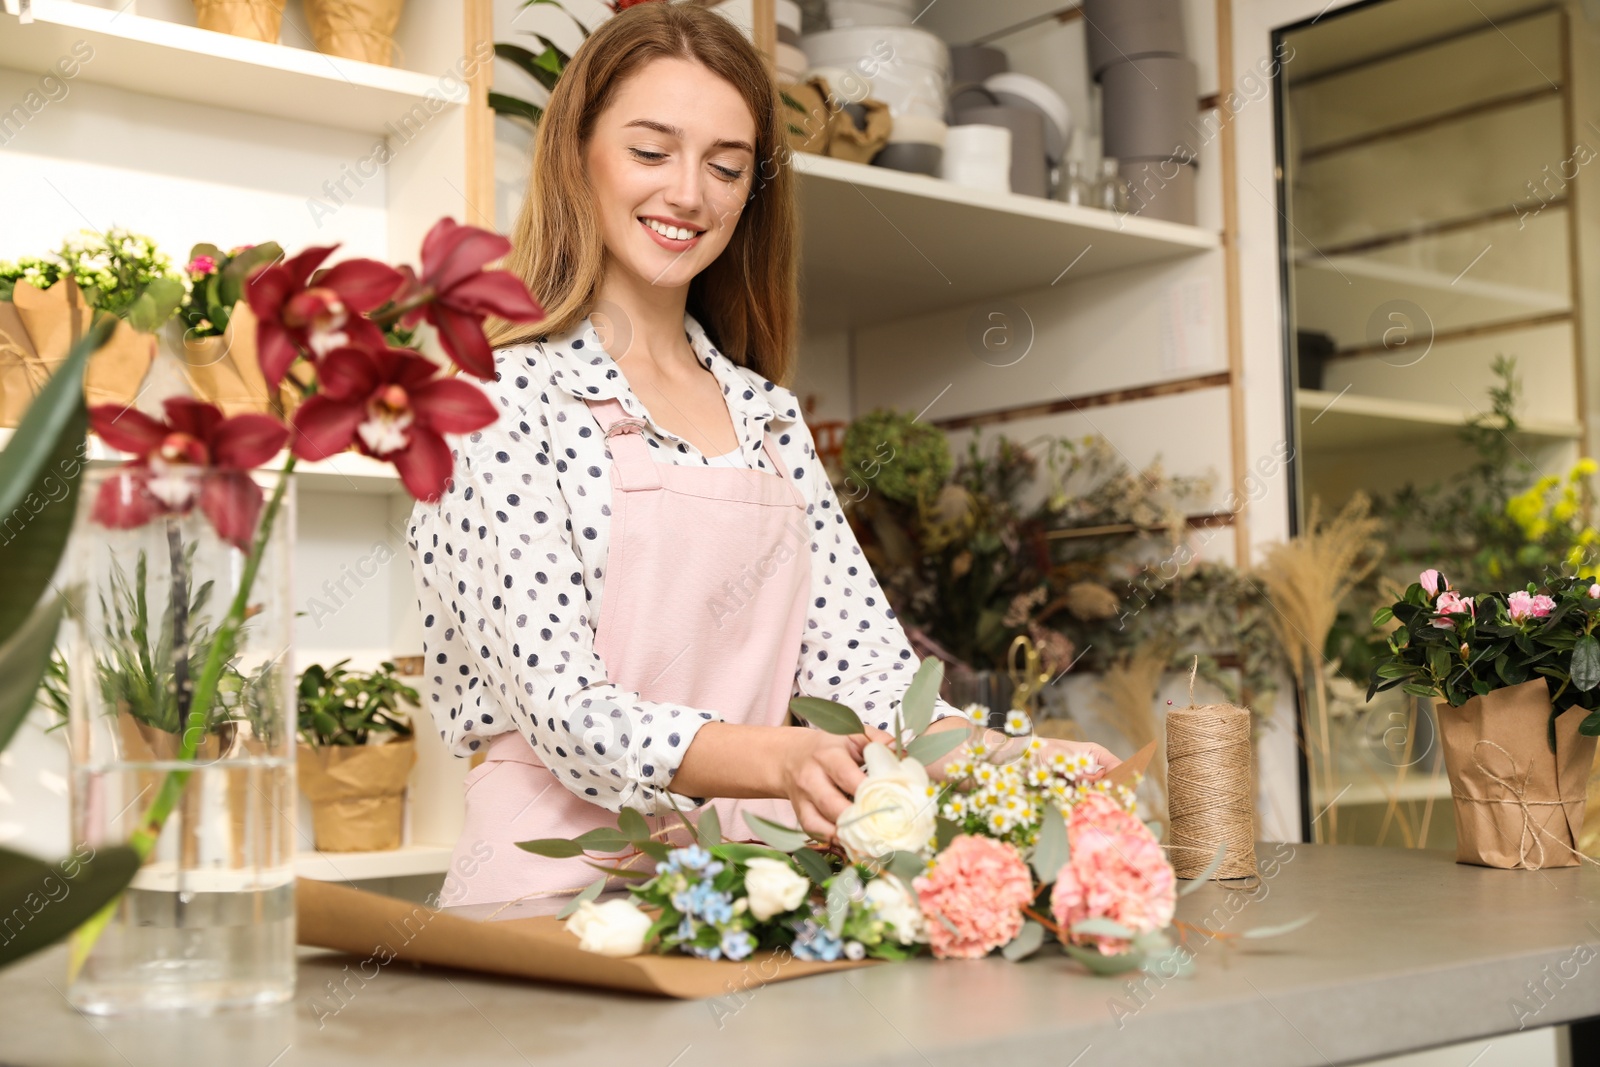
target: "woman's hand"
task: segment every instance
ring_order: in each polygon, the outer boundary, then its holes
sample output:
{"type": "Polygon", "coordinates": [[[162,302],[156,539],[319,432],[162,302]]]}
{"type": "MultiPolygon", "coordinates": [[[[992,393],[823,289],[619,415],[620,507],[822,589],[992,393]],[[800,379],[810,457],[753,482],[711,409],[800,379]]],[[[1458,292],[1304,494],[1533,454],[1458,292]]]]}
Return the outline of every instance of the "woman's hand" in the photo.
{"type": "MultiPolygon", "coordinates": [[[[1098,766],[1098,770],[1085,775],[1085,780],[1095,781],[1123,761],[1102,746],[1089,742],[1080,742],[1054,738],[1038,738],[1043,743],[1038,757],[1047,760],[1059,751],[1069,756],[1087,754],[1098,766]]],[[[945,782],[948,764],[968,758],[970,745],[980,731],[967,720],[948,716],[929,728],[929,733],[946,729],[968,729],[969,739],[950,753],[928,765],[930,780],[945,782]]],[[[991,728],[982,732],[989,749],[986,759],[997,764],[1005,764],[1020,759],[1027,743],[1033,739],[1030,735],[1012,736],[991,728]]],[[[889,733],[867,724],[865,742],[876,741],[892,746],[893,738],[889,733]]]]}
{"type": "Polygon", "coordinates": [[[801,828],[819,839],[831,841],[835,837],[837,820],[853,801],[854,794],[865,777],[861,764],[865,740],[861,735],[843,736],[805,727],[792,728],[792,737],[780,769],[781,788],[794,809],[801,828]]]}

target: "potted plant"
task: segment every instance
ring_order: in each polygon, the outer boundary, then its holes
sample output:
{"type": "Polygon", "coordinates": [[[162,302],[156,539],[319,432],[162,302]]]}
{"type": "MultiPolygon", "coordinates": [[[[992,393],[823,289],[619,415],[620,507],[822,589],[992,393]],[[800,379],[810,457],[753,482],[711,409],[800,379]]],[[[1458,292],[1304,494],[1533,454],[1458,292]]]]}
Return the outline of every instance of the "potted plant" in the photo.
{"type": "Polygon", "coordinates": [[[301,790],[312,802],[316,848],[320,851],[342,852],[396,849],[401,843],[405,788],[416,754],[409,714],[401,710],[401,702],[416,706],[418,691],[398,680],[396,664],[386,660],[377,671],[363,672],[347,670],[347,658],[327,667],[312,665],[301,675],[298,687],[298,767],[301,790]]]}
{"type": "Polygon", "coordinates": [[[1587,859],[1576,850],[1584,819],[1585,785],[1600,730],[1600,587],[1594,577],[1554,579],[1541,590],[1532,582],[1523,590],[1462,595],[1436,570],[1429,569],[1407,588],[1402,600],[1376,613],[1374,625],[1398,622],[1374,668],[1367,696],[1398,686],[1415,696],[1440,698],[1439,733],[1455,806],[1458,862],[1508,868],[1571,866],[1587,859]]]}

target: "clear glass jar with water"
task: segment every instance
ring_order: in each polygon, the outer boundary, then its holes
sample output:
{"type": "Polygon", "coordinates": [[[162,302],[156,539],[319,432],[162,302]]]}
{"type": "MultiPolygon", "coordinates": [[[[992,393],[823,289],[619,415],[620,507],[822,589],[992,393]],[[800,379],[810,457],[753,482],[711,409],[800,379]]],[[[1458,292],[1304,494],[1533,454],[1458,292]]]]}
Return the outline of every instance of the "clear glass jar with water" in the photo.
{"type": "MultiPolygon", "coordinates": [[[[69,619],[64,631],[71,701],[70,734],[72,831],[75,845],[96,848],[127,842],[150,823],[164,793],[173,799],[149,856],[97,935],[80,928],[71,941],[73,955],[88,951],[66,988],[69,1001],[88,1014],[118,1014],[154,1009],[202,1010],[283,1002],[293,996],[295,976],[294,847],[295,775],[291,587],[293,485],[287,485],[253,574],[247,552],[221,539],[198,503],[185,514],[160,515],[134,529],[109,529],[93,519],[93,505],[110,470],[91,469],[84,476],[76,529],[69,547],[69,619]],[[244,607],[242,625],[233,633],[224,623],[236,601],[244,607]],[[215,678],[215,700],[205,701],[203,677],[215,678]]],[[[279,474],[264,470],[254,475],[270,500],[279,474]]]]}

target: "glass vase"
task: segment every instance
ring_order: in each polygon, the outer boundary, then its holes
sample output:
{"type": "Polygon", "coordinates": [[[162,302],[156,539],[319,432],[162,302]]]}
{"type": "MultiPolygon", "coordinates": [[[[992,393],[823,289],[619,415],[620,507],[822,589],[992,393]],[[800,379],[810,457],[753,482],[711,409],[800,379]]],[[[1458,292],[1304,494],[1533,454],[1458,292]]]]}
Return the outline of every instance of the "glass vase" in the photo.
{"type": "MultiPolygon", "coordinates": [[[[94,519],[94,501],[113,469],[86,472],[68,555],[71,610],[63,634],[70,686],[71,813],[74,843],[94,848],[131,841],[181,782],[146,861],[95,936],[73,935],[73,954],[88,953],[67,987],[68,1000],[88,1014],[119,1014],[148,1010],[200,1010],[283,1002],[293,995],[295,976],[294,855],[292,816],[296,799],[290,566],[294,509],[292,475],[275,514],[265,505],[262,514],[269,531],[253,576],[247,553],[222,539],[197,504],[185,514],[159,516],[135,529],[109,529],[94,519]],[[243,606],[242,621],[230,641],[226,624],[243,606]]],[[[269,502],[281,476],[274,470],[254,474],[269,502]]]]}
{"type": "Polygon", "coordinates": [[[1013,681],[1007,672],[993,669],[973,670],[962,665],[951,669],[946,676],[941,697],[954,706],[963,709],[974,702],[989,707],[988,727],[1003,728],[1015,687],[1013,681]]]}

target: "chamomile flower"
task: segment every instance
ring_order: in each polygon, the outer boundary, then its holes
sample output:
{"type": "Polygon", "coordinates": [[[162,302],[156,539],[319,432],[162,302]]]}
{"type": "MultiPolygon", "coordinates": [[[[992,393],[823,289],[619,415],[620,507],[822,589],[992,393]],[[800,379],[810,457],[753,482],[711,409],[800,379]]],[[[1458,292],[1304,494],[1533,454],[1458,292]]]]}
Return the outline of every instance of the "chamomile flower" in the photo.
{"type": "Polygon", "coordinates": [[[1007,713],[1004,726],[1005,732],[1013,737],[1028,733],[1031,729],[1031,723],[1026,712],[1018,709],[1013,709],[1007,713]]]}
{"type": "Polygon", "coordinates": [[[980,727],[986,725],[990,714],[990,709],[985,705],[974,702],[966,705],[962,710],[968,721],[980,727]]]}

